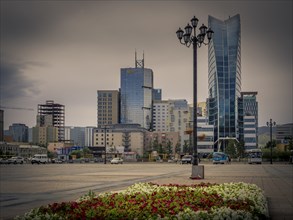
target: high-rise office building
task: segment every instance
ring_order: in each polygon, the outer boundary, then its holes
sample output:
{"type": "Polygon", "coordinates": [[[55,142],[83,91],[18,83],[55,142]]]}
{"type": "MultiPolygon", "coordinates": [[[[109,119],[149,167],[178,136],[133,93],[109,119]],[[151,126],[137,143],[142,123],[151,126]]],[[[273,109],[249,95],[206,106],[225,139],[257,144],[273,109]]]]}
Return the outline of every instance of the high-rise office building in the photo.
{"type": "Polygon", "coordinates": [[[64,131],[65,127],[65,106],[60,104],[54,103],[54,101],[50,100],[46,101],[46,104],[39,104],[38,106],[37,125],[37,126],[41,127],[48,126],[53,126],[57,128],[58,128],[58,141],[64,141],[65,137],[64,131]]]}
{"type": "Polygon", "coordinates": [[[216,142],[215,151],[220,149],[224,140],[231,139],[239,139],[238,122],[238,100],[241,95],[241,44],[240,15],[238,14],[228,19],[223,21],[213,17],[209,16],[208,20],[209,26],[214,31],[214,35],[208,49],[208,67],[209,71],[208,94],[208,106],[209,124],[214,125],[215,129],[215,144],[216,142]]]}
{"type": "Polygon", "coordinates": [[[98,90],[97,93],[97,126],[100,126],[114,124],[118,124],[119,122],[119,107],[120,109],[119,102],[120,98],[118,90],[98,90]]]}
{"type": "Polygon", "coordinates": [[[93,132],[95,127],[94,127],[89,126],[85,128],[85,145],[86,147],[93,146],[93,132]]]}
{"type": "Polygon", "coordinates": [[[13,141],[18,142],[28,142],[28,126],[24,125],[26,124],[15,123],[10,126],[9,125],[9,130],[10,136],[12,136],[13,141]]]}
{"type": "Polygon", "coordinates": [[[256,99],[257,92],[241,92],[241,98],[239,98],[238,105],[238,113],[239,121],[238,119],[239,135],[239,139],[240,141],[244,141],[245,147],[247,149],[252,149],[257,148],[258,144],[258,103],[256,99]]]}
{"type": "Polygon", "coordinates": [[[153,101],[158,101],[162,100],[162,89],[153,89],[153,101]]]}
{"type": "Polygon", "coordinates": [[[144,59],[140,60],[136,60],[136,64],[135,68],[121,68],[121,81],[120,79],[121,86],[121,104],[120,102],[121,110],[121,124],[140,124],[144,128],[148,129],[148,130],[152,128],[152,103],[153,81],[153,71],[150,69],[144,67],[144,59]]]}
{"type": "Polygon", "coordinates": [[[85,127],[73,127],[72,129],[71,127],[70,134],[70,138],[74,144],[74,146],[79,146],[84,147],[85,145],[85,127]]]}

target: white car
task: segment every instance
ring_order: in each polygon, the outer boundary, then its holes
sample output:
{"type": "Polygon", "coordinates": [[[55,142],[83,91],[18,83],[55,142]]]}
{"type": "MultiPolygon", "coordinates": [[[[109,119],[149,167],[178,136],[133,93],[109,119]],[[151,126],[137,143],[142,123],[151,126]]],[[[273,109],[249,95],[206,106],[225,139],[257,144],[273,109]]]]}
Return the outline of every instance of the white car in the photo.
{"type": "Polygon", "coordinates": [[[12,157],[8,159],[7,163],[10,164],[23,164],[24,162],[24,158],[20,157],[12,157]]]}
{"type": "Polygon", "coordinates": [[[114,158],[111,160],[111,164],[120,164],[118,163],[123,164],[123,159],[119,158],[114,158]]]}

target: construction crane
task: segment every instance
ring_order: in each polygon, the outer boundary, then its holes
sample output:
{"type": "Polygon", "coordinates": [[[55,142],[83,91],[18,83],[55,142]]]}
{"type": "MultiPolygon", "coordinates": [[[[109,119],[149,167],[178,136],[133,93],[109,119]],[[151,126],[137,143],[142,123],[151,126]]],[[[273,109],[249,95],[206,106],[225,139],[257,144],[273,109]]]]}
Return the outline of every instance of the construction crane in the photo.
{"type": "Polygon", "coordinates": [[[0,109],[9,109],[22,110],[34,111],[34,109],[30,108],[24,108],[18,107],[14,107],[0,106],[0,109]]]}

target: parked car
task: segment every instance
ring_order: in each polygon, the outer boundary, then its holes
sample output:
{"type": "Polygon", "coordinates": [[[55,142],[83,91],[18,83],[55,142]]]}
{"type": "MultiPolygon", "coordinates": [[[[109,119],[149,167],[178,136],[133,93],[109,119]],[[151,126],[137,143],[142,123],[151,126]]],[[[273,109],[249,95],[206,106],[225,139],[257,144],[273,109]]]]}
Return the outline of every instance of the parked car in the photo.
{"type": "Polygon", "coordinates": [[[170,158],[169,160],[168,158],[168,163],[177,163],[178,160],[174,158],[170,158]]]}
{"type": "Polygon", "coordinates": [[[35,154],[33,158],[32,157],[31,162],[32,164],[36,163],[38,164],[42,163],[44,164],[48,163],[48,159],[47,154],[35,154]]]}
{"type": "Polygon", "coordinates": [[[111,160],[111,164],[120,164],[118,163],[123,164],[123,159],[119,158],[114,158],[111,160]]]}
{"type": "Polygon", "coordinates": [[[8,159],[7,163],[10,164],[23,164],[24,162],[24,158],[22,157],[12,157],[8,159]]]}
{"type": "Polygon", "coordinates": [[[56,158],[58,159],[53,159],[52,158],[51,163],[55,163],[59,164],[65,162],[63,160],[56,158]]]}
{"type": "Polygon", "coordinates": [[[191,155],[187,155],[183,156],[180,163],[183,164],[191,164],[192,162],[193,156],[191,155]]]}
{"type": "Polygon", "coordinates": [[[104,159],[102,158],[95,158],[94,161],[96,163],[100,163],[104,162],[104,159]]]}
{"type": "Polygon", "coordinates": [[[0,158],[0,164],[8,164],[8,160],[4,158],[0,158]]]}

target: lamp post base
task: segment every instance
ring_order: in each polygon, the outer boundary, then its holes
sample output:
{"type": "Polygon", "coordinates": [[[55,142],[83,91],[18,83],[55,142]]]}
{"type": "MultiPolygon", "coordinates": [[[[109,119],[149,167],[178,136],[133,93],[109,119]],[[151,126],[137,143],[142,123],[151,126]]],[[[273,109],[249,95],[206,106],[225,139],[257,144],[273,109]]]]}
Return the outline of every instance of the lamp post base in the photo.
{"type": "Polygon", "coordinates": [[[192,174],[190,178],[191,179],[204,179],[204,166],[202,165],[192,165],[192,174]]]}

